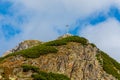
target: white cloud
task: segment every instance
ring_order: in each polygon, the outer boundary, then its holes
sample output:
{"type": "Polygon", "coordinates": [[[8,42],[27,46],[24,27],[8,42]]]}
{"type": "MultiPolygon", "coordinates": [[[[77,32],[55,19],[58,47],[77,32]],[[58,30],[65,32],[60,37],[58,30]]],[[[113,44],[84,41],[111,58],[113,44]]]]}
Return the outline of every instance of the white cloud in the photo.
{"type": "Polygon", "coordinates": [[[17,5],[18,4],[21,5],[25,7],[24,9],[26,8],[26,9],[29,9],[37,12],[41,12],[41,15],[43,12],[44,14],[49,14],[52,15],[52,14],[55,14],[54,17],[55,15],[63,15],[64,17],[67,16],[72,18],[73,17],[73,18],[83,17],[83,16],[85,17],[86,16],[90,15],[91,13],[98,11],[98,10],[104,10],[107,9],[111,5],[118,2],[113,0],[91,0],[90,2],[88,0],[51,0],[51,1],[48,1],[48,0],[35,0],[33,1],[33,0],[19,0],[19,1],[18,0],[16,1],[16,0],[12,0],[17,5]],[[64,15],[65,14],[65,16],[64,15]],[[21,4],[20,4],[21,3],[21,4]]]}
{"type": "MultiPolygon", "coordinates": [[[[89,0],[91,1],[85,0],[47,0],[5,0],[13,3],[9,11],[12,13],[15,13],[11,16],[1,15],[0,17],[0,21],[3,21],[4,18],[4,23],[1,24],[11,23],[13,25],[17,27],[15,28],[20,28],[22,32],[23,33],[18,34],[9,40],[7,41],[4,40],[4,37],[2,33],[0,33],[1,40],[0,43],[3,45],[0,45],[1,50],[0,52],[2,52],[15,46],[19,42],[26,39],[38,39],[44,41],[50,40],[54,39],[63,33],[66,33],[65,32],[65,25],[68,24],[72,25],[73,24],[80,18],[83,19],[89,16],[94,13],[102,11],[108,12],[106,11],[110,9],[109,8],[110,6],[115,4],[119,6],[119,0],[89,0]],[[19,23],[18,17],[21,17],[19,16],[23,16],[26,18],[22,18],[25,20],[21,23],[19,23]],[[58,33],[56,29],[60,30],[62,33],[58,33]],[[1,46],[4,45],[6,46],[1,46]],[[9,45],[11,46],[8,46],[9,45]]],[[[72,26],[73,29],[76,26],[72,26]]]]}
{"type": "Polygon", "coordinates": [[[26,23],[21,24],[21,28],[23,32],[23,38],[37,38],[37,40],[39,36],[39,39],[46,40],[54,39],[55,37],[59,36],[59,35],[55,29],[55,27],[60,30],[64,32],[63,33],[65,32],[65,26],[66,24],[70,24],[70,25],[76,22],[76,20],[80,18],[84,18],[95,12],[99,12],[99,11],[108,9],[111,4],[113,4],[112,0],[102,0],[104,1],[96,0],[91,0],[89,3],[88,0],[70,0],[72,1],[66,0],[50,0],[52,1],[44,0],[16,0],[9,0],[12,1],[14,5],[13,6],[11,9],[17,12],[15,15],[15,16],[24,15],[28,16],[28,21],[24,22],[26,23]],[[49,34],[50,33],[52,34],[49,34]],[[48,36],[50,37],[47,37],[48,36]]]}
{"type": "Polygon", "coordinates": [[[120,32],[120,24],[116,19],[112,18],[111,18],[106,21],[93,26],[91,25],[89,25],[85,27],[80,31],[80,35],[81,35],[87,38],[92,42],[96,44],[99,48],[106,52],[112,57],[119,61],[120,63],[120,34],[119,36],[120,32]]]}

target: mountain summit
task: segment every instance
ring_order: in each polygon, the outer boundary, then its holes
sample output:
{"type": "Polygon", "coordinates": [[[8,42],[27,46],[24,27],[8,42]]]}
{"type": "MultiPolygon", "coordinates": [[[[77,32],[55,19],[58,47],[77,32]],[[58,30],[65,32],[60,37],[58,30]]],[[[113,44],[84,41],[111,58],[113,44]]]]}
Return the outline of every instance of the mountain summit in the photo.
{"type": "Polygon", "coordinates": [[[73,36],[72,34],[68,33],[67,33],[59,37],[57,38],[60,39],[68,37],[73,36]]]}
{"type": "Polygon", "coordinates": [[[42,44],[38,43],[37,45],[30,47],[17,51],[12,52],[12,53],[0,58],[0,79],[3,80],[120,80],[120,64],[110,57],[105,53],[96,47],[93,43],[88,43],[90,42],[86,39],[85,38],[71,35],[67,35],[60,37],[56,40],[43,43],[42,44]]]}

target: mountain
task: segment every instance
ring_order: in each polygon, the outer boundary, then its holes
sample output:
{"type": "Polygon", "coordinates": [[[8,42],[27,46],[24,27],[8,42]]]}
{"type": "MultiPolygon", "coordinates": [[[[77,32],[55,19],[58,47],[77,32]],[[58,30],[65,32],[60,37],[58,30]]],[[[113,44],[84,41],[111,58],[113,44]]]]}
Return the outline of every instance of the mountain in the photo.
{"type": "MultiPolygon", "coordinates": [[[[5,56],[0,58],[0,80],[120,80],[120,64],[104,52],[99,49],[92,43],[91,43],[86,39],[82,37],[75,36],[66,34],[67,35],[62,36],[55,40],[47,42],[39,42],[34,45],[33,43],[32,46],[24,47],[20,48],[23,45],[18,44],[20,45],[18,47],[21,49],[18,49],[10,53],[5,56]]],[[[26,44],[26,41],[23,43],[26,44]]]]}

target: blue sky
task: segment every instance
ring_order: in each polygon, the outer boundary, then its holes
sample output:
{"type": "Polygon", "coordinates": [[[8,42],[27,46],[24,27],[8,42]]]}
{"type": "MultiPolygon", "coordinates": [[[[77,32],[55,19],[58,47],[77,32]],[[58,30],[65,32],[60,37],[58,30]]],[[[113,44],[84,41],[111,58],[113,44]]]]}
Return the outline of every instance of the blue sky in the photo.
{"type": "Polygon", "coordinates": [[[0,3],[0,51],[0,55],[1,55],[8,50],[15,47],[19,42],[30,39],[37,39],[41,41],[47,41],[55,39],[59,36],[64,34],[66,31],[65,25],[69,24],[70,28],[69,27],[69,32],[72,34],[81,36],[85,37],[91,41],[89,42],[91,42],[95,43],[98,47],[99,48],[107,53],[118,61],[120,61],[119,57],[120,57],[119,53],[120,47],[120,40],[119,42],[120,36],[119,37],[120,31],[120,1],[118,0],[91,0],[90,4],[87,0],[70,0],[72,1],[66,0],[50,0],[52,1],[44,0],[1,0],[0,3]]]}

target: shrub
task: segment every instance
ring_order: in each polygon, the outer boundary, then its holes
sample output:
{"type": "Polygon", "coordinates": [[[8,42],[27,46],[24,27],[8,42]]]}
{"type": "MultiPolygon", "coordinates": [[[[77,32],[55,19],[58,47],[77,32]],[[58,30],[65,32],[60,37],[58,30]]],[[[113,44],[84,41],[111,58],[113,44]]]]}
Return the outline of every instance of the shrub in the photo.
{"type": "Polygon", "coordinates": [[[57,53],[58,50],[56,48],[49,46],[39,45],[41,46],[36,46],[32,48],[24,50],[18,53],[21,53],[22,55],[23,56],[29,58],[37,58],[41,55],[47,54],[50,53],[57,53]]]}
{"type": "Polygon", "coordinates": [[[22,65],[23,71],[25,72],[29,72],[27,71],[32,70],[34,72],[39,72],[39,68],[35,66],[27,65],[22,65]]]}
{"type": "Polygon", "coordinates": [[[4,57],[0,57],[0,62],[2,62],[5,58],[4,57]]]}
{"type": "Polygon", "coordinates": [[[35,79],[33,80],[69,80],[71,79],[66,76],[62,74],[57,74],[49,72],[51,73],[48,73],[40,71],[38,74],[34,74],[31,76],[35,79]]]}
{"type": "Polygon", "coordinates": [[[63,40],[65,40],[67,42],[76,42],[80,43],[84,45],[86,45],[88,41],[86,41],[88,40],[82,37],[76,36],[69,36],[71,37],[63,38],[63,40]]]}
{"type": "Polygon", "coordinates": [[[92,47],[96,47],[97,46],[93,43],[90,43],[92,47]]]}
{"type": "Polygon", "coordinates": [[[99,60],[100,63],[102,61],[100,60],[102,57],[103,62],[103,66],[102,64],[104,71],[105,71],[109,74],[113,75],[113,76],[119,80],[120,80],[120,74],[117,72],[120,71],[120,64],[115,60],[105,53],[101,51],[96,55],[98,60],[99,60]]]}
{"type": "Polygon", "coordinates": [[[34,80],[47,80],[46,77],[38,74],[33,74],[32,76],[34,80]]]}
{"type": "Polygon", "coordinates": [[[65,45],[69,42],[73,42],[82,43],[80,44],[86,45],[88,41],[86,41],[88,40],[82,37],[76,36],[71,36],[69,37],[68,37],[57,40],[51,41],[44,44],[47,46],[56,46],[65,45]]]}
{"type": "Polygon", "coordinates": [[[27,64],[20,66],[22,67],[24,72],[27,72],[31,70],[31,71],[36,72],[36,73],[32,75],[33,79],[36,80],[70,80],[68,77],[62,74],[50,73],[52,72],[49,73],[41,71],[40,71],[38,67],[29,65],[27,64]]]}
{"type": "Polygon", "coordinates": [[[62,40],[53,40],[55,41],[51,41],[44,44],[47,46],[57,46],[66,45],[68,43],[66,41],[62,40]]]}
{"type": "Polygon", "coordinates": [[[57,53],[58,50],[55,48],[51,46],[39,45],[38,46],[34,46],[34,47],[23,50],[22,50],[18,52],[13,53],[6,56],[4,57],[6,58],[10,56],[13,56],[20,55],[27,58],[37,58],[41,55],[42,55],[50,53],[57,53]]]}

